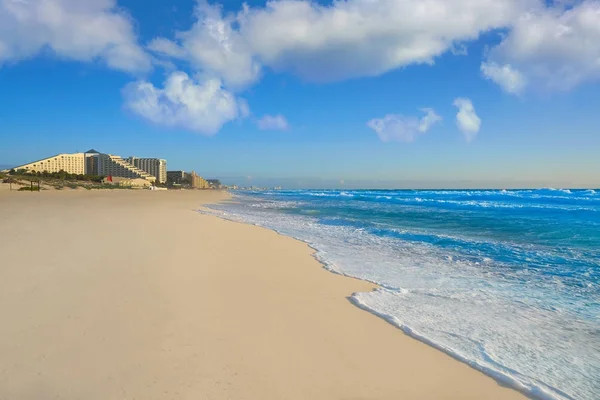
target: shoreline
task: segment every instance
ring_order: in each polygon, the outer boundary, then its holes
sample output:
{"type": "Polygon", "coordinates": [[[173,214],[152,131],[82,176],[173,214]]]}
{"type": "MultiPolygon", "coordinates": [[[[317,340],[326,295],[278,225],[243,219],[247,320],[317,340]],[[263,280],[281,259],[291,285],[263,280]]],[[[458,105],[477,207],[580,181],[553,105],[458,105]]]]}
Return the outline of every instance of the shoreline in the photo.
{"type": "Polygon", "coordinates": [[[197,212],[199,206],[222,201],[226,193],[126,191],[112,192],[59,192],[55,193],[0,195],[0,232],[5,267],[0,270],[0,310],[6,317],[0,349],[0,398],[72,397],[97,398],[182,398],[307,399],[368,399],[407,398],[430,399],[510,399],[524,398],[514,389],[500,386],[496,381],[471,367],[411,337],[373,314],[348,303],[352,293],[372,290],[376,286],[356,278],[331,273],[314,257],[315,251],[302,241],[260,227],[231,221],[197,212]],[[66,253],[60,237],[69,232],[84,232],[73,237],[66,253]],[[149,253],[151,246],[162,246],[161,252],[149,253]],[[114,244],[106,239],[107,234],[116,235],[114,244]],[[32,246],[38,250],[34,253],[24,251],[32,246]]]}
{"type": "MultiPolygon", "coordinates": [[[[400,330],[406,336],[430,347],[442,353],[484,375],[494,380],[498,385],[512,390],[528,398],[537,399],[543,399],[550,398],[545,392],[544,396],[534,396],[517,381],[496,371],[492,371],[488,370],[484,367],[474,364],[467,359],[441,346],[393,320],[393,316],[382,314],[361,303],[355,296],[359,292],[355,292],[347,297],[348,302],[353,306],[374,316],[383,320],[396,329],[400,330]]],[[[303,239],[285,234],[276,229],[267,227],[246,221],[231,219],[221,215],[216,214],[214,210],[210,209],[210,206],[234,200],[235,196],[227,191],[229,197],[216,203],[203,204],[197,211],[203,215],[213,216],[224,220],[230,222],[253,226],[261,229],[265,229],[273,232],[282,237],[292,239],[306,245],[311,251],[310,255],[315,261],[321,265],[322,269],[328,272],[345,278],[367,283],[373,286],[370,291],[375,291],[384,287],[380,283],[346,274],[337,270],[320,258],[318,254],[321,251],[303,239]]]]}
{"type": "MultiPolygon", "coordinates": [[[[487,369],[452,351],[415,332],[409,327],[403,325],[396,321],[394,317],[390,315],[380,313],[364,304],[355,296],[359,293],[365,293],[365,291],[352,293],[346,298],[351,305],[384,321],[410,338],[436,350],[467,366],[493,380],[499,385],[515,391],[528,398],[539,400],[553,399],[548,393],[536,396],[511,377],[504,375],[497,371],[487,369]]],[[[211,205],[219,204],[225,201],[231,201],[235,196],[229,193],[230,197],[217,203],[205,204],[198,210],[201,214],[216,217],[226,221],[255,227],[273,232],[282,237],[294,240],[307,246],[311,251],[310,255],[315,261],[321,265],[322,269],[330,273],[344,278],[366,283],[372,285],[371,291],[376,291],[386,287],[377,282],[347,274],[335,269],[326,261],[319,257],[320,250],[309,243],[306,240],[283,233],[278,230],[250,222],[232,219],[213,213],[217,210],[210,210],[211,205]]]]}

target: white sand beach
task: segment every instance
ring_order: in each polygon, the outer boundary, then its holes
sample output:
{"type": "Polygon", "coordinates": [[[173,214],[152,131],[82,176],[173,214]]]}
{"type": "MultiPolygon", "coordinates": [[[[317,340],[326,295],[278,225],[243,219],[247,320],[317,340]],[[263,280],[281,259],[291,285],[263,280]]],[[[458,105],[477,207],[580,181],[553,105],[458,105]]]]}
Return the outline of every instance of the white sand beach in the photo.
{"type": "Polygon", "coordinates": [[[161,192],[122,190],[108,191],[66,190],[31,193],[0,189],[0,400],[77,399],[95,400],[118,399],[302,400],[311,399],[518,399],[524,396],[443,353],[413,339],[381,319],[352,305],[347,298],[354,292],[372,290],[371,284],[327,272],[312,256],[308,245],[261,228],[227,221],[195,212],[202,204],[226,199],[228,194],[216,191],[175,191],[161,192]]]}

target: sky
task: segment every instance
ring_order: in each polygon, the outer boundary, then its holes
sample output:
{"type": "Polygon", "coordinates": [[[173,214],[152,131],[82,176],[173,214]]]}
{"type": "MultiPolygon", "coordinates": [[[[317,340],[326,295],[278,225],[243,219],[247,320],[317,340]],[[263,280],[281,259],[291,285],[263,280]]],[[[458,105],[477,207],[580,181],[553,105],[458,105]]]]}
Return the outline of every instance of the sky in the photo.
{"type": "Polygon", "coordinates": [[[14,166],[60,153],[79,152],[92,149],[123,156],[167,158],[169,170],[184,169],[231,184],[260,186],[397,188],[412,187],[600,187],[600,0],[376,0],[312,1],[298,0],[209,2],[201,0],[0,0],[0,167],[14,166]]]}

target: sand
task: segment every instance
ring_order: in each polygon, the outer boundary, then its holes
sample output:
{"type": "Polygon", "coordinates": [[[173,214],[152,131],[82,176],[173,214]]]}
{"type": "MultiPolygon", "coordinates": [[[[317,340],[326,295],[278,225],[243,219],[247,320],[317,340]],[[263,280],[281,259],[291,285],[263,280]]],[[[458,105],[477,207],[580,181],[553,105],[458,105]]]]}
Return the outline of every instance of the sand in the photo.
{"type": "Polygon", "coordinates": [[[313,251],[305,244],[258,227],[226,221],[194,212],[201,204],[225,198],[221,192],[82,191],[0,192],[0,399],[191,399],[299,399],[517,399],[523,396],[466,365],[411,338],[379,318],[352,305],[347,298],[354,292],[371,290],[373,285],[327,272],[311,255],[313,251]]]}

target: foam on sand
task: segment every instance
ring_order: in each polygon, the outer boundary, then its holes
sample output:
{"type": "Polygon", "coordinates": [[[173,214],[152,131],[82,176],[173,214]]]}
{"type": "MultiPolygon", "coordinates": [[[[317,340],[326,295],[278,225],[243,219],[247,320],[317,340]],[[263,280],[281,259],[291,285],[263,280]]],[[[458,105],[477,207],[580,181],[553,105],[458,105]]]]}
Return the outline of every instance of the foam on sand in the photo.
{"type": "Polygon", "coordinates": [[[382,289],[367,293],[355,293],[353,302],[399,327],[407,333],[498,379],[534,397],[544,399],[595,399],[600,387],[600,315],[600,198],[587,191],[540,190],[536,191],[345,191],[338,194],[334,191],[266,193],[237,197],[238,202],[216,207],[220,216],[267,227],[304,241],[317,250],[316,257],[334,272],[380,284],[382,289]],[[306,210],[319,211],[316,215],[306,214],[306,210]],[[557,229],[556,220],[566,225],[557,229]]]}

